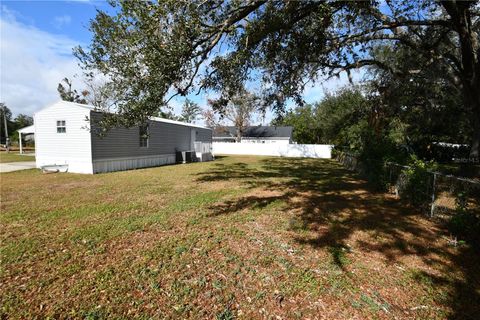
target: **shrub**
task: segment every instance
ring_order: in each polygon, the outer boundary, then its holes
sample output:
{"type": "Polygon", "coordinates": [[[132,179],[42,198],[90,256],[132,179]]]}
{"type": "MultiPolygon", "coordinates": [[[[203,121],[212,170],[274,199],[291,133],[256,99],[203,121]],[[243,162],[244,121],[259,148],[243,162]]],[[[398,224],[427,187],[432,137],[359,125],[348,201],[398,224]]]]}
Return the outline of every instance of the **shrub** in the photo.
{"type": "Polygon", "coordinates": [[[402,172],[406,182],[403,186],[401,190],[399,190],[401,196],[405,198],[415,205],[421,205],[430,202],[433,182],[433,175],[428,171],[435,171],[438,165],[432,161],[424,161],[419,159],[414,155],[412,155],[408,164],[408,168],[404,169],[402,172]]]}
{"type": "Polygon", "coordinates": [[[456,214],[452,216],[448,223],[448,227],[449,231],[456,236],[473,244],[480,247],[480,217],[473,212],[468,209],[468,194],[464,191],[462,191],[457,194],[456,201],[456,214]]]}
{"type": "Polygon", "coordinates": [[[403,151],[398,149],[398,148],[393,142],[388,139],[375,137],[373,133],[370,132],[370,136],[365,139],[365,143],[359,156],[359,160],[362,165],[362,172],[371,184],[379,190],[386,190],[389,182],[388,178],[388,174],[385,167],[386,162],[392,161],[393,162],[402,162],[405,157],[403,151]]]}
{"type": "Polygon", "coordinates": [[[450,232],[456,236],[473,244],[479,247],[480,243],[480,218],[476,215],[468,211],[455,214],[448,222],[448,228],[450,232]]]}

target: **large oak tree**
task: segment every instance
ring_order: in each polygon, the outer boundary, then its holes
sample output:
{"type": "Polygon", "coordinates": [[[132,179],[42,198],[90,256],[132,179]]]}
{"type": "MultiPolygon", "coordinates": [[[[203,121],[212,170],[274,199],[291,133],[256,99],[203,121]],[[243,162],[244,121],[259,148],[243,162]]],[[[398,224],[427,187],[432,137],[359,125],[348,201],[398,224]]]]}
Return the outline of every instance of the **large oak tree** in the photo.
{"type": "Polygon", "coordinates": [[[351,1],[183,1],[112,1],[116,14],[108,14],[100,10],[90,26],[94,36],[89,48],[77,48],[76,53],[86,70],[96,70],[105,74],[112,80],[115,90],[124,97],[118,104],[118,111],[125,123],[134,122],[156,112],[174,95],[186,95],[195,90],[214,90],[220,93],[220,101],[228,102],[245,83],[259,81],[263,91],[264,103],[281,111],[287,98],[292,98],[301,104],[303,90],[307,82],[316,80],[321,75],[334,75],[367,66],[375,66],[396,74],[389,64],[376,58],[372,53],[375,46],[388,43],[410,47],[430,63],[442,64],[450,71],[449,79],[462,93],[464,109],[471,115],[472,139],[471,156],[478,157],[480,145],[480,83],[479,6],[477,1],[392,0],[355,2],[351,1]],[[447,52],[442,50],[446,44],[454,50],[447,52]]]}

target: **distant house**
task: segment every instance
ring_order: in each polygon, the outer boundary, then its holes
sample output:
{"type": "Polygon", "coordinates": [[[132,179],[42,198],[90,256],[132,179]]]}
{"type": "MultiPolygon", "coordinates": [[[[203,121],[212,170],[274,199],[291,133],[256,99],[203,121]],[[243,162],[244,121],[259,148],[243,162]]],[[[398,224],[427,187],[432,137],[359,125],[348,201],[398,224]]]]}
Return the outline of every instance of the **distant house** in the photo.
{"type": "MultiPolygon", "coordinates": [[[[293,142],[292,139],[293,127],[267,126],[251,126],[246,128],[241,138],[241,143],[266,143],[289,144],[293,142]]],[[[227,142],[236,143],[237,128],[233,126],[217,127],[213,133],[213,142],[227,142]]]]}
{"type": "Polygon", "coordinates": [[[212,137],[212,130],[207,128],[191,124],[159,118],[151,118],[143,125],[129,128],[123,127],[112,128],[103,136],[96,134],[102,129],[98,127],[98,120],[102,117],[102,113],[96,111],[94,107],[70,102],[60,101],[34,114],[35,150],[37,167],[60,166],[67,167],[68,172],[81,173],[97,173],[132,169],[170,164],[186,158],[204,161],[212,159],[211,147],[212,137]]]}
{"type": "Polygon", "coordinates": [[[24,141],[30,143],[34,142],[34,134],[35,132],[34,125],[32,125],[17,130],[19,137],[19,150],[21,155],[24,151],[23,144],[24,141]]]}

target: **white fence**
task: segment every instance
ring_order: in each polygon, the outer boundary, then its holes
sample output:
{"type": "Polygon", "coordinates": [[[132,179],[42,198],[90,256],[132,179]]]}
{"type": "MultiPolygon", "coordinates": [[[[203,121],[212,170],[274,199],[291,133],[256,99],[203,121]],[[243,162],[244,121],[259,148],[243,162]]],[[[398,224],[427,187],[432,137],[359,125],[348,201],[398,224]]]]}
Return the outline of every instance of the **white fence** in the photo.
{"type": "Polygon", "coordinates": [[[213,142],[213,154],[216,155],[222,154],[243,155],[262,155],[269,156],[292,157],[319,158],[331,158],[331,150],[333,145],[298,144],[277,144],[273,143],[267,144],[241,143],[231,143],[213,142]]]}

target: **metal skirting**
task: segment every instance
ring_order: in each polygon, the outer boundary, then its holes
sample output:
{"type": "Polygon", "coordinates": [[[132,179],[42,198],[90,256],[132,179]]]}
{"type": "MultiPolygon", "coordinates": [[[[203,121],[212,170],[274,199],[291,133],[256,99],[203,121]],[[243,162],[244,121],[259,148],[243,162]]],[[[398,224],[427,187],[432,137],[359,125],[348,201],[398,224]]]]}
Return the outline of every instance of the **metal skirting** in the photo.
{"type": "Polygon", "coordinates": [[[134,157],[128,158],[110,159],[94,160],[93,165],[93,169],[94,173],[98,173],[118,171],[128,170],[142,168],[152,167],[170,164],[174,164],[176,161],[175,154],[170,154],[168,155],[163,155],[143,157],[134,157]]]}

